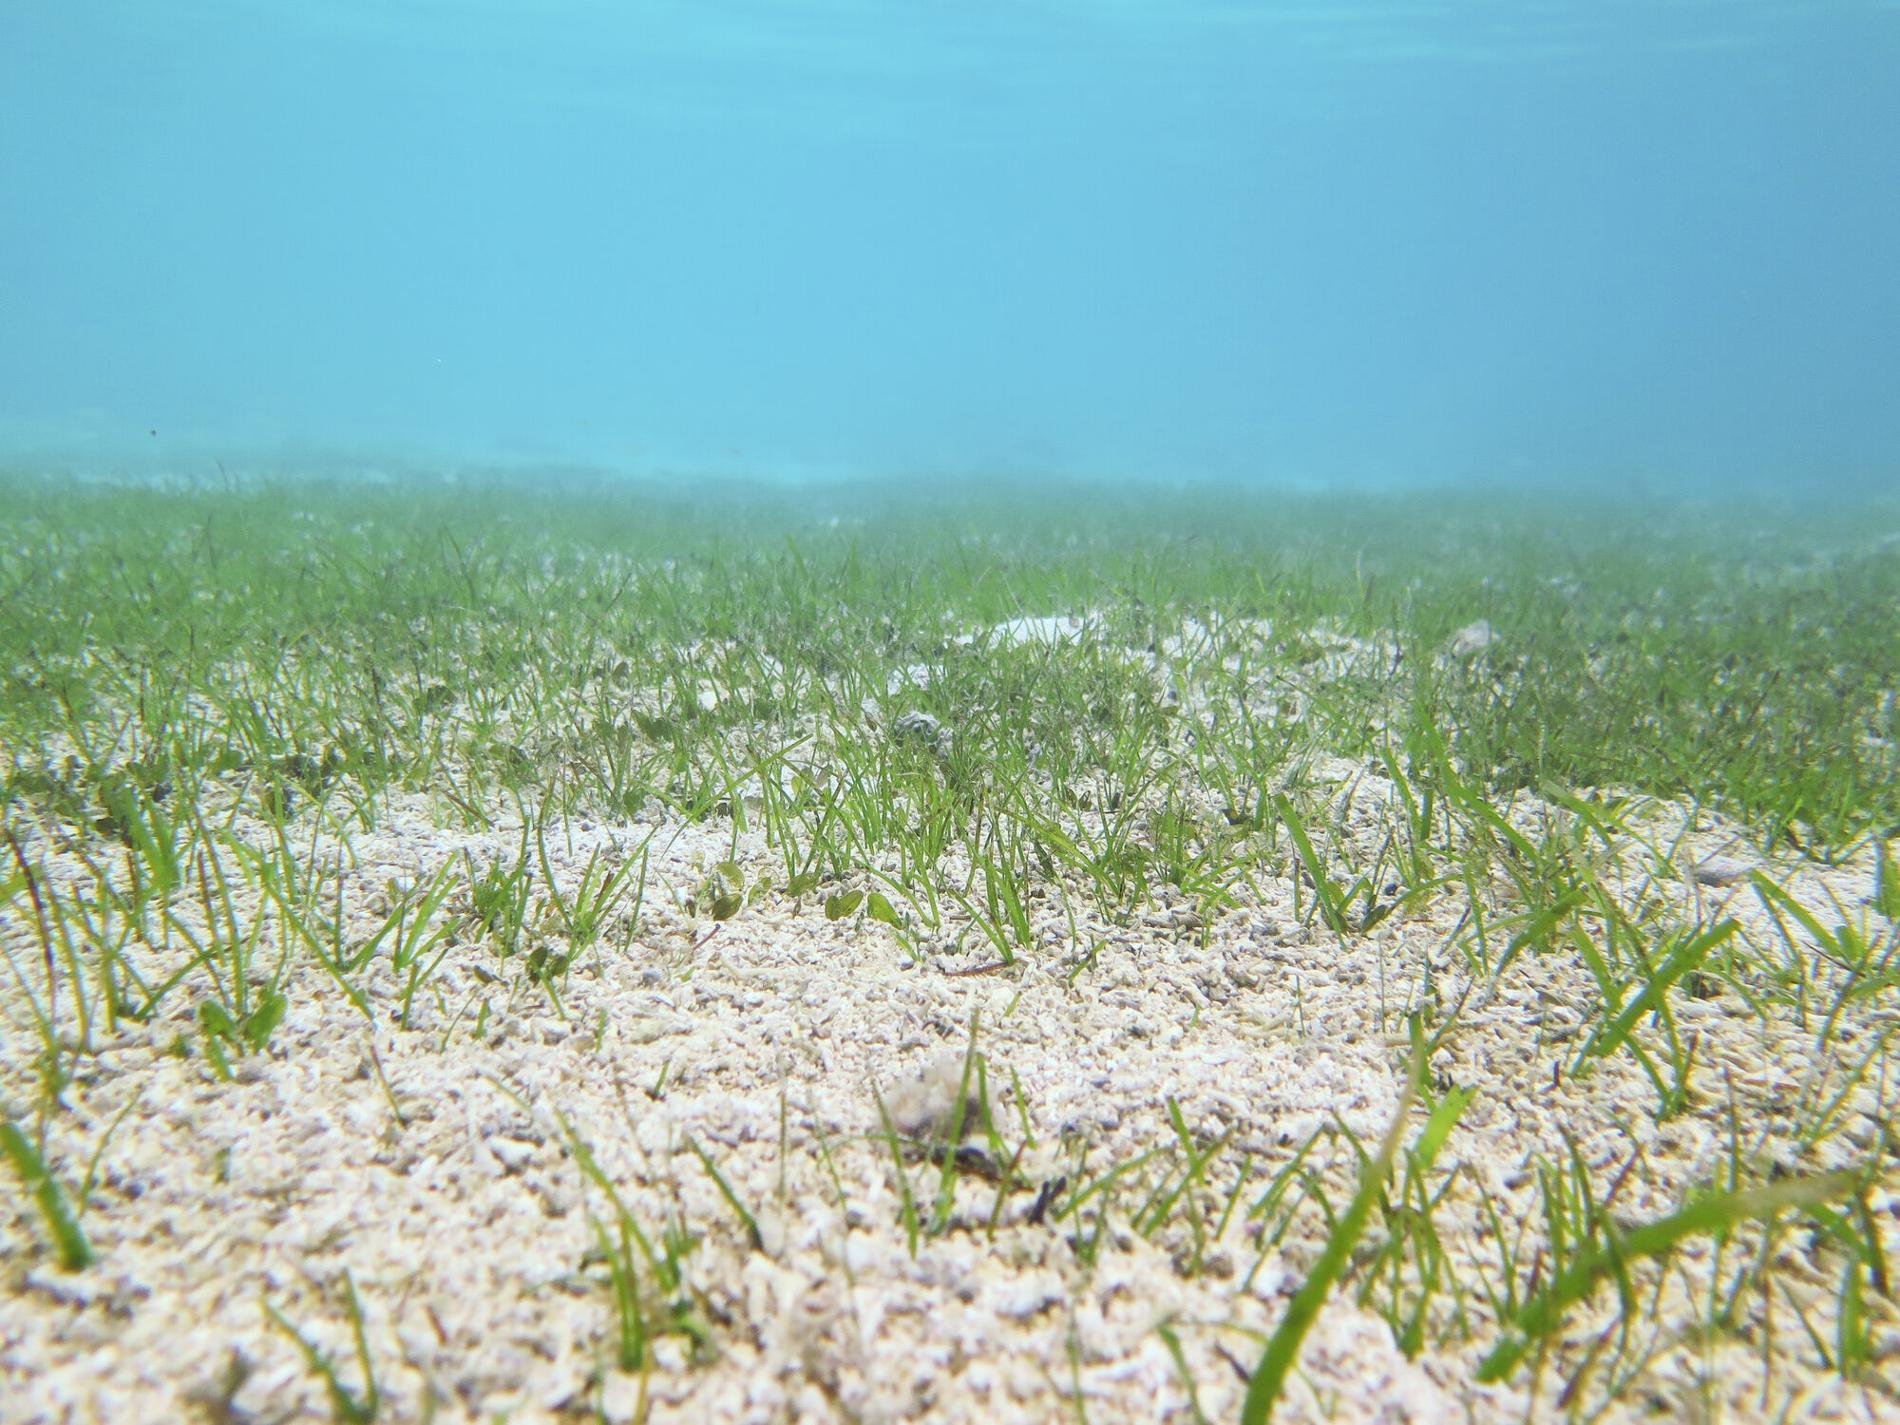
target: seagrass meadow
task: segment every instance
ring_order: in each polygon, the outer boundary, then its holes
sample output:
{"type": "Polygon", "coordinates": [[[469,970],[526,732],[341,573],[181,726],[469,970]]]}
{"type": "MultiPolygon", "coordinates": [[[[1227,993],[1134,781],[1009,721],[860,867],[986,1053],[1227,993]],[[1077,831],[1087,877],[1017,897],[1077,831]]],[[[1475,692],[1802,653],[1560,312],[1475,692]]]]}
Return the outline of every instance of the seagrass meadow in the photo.
{"type": "Polygon", "coordinates": [[[25,1420],[1193,1421],[1876,1420],[1900,1416],[1900,1081],[1900,501],[1879,493],[1688,498],[1110,487],[647,486],[587,477],[79,482],[16,472],[0,483],[0,1419],[25,1420]]]}

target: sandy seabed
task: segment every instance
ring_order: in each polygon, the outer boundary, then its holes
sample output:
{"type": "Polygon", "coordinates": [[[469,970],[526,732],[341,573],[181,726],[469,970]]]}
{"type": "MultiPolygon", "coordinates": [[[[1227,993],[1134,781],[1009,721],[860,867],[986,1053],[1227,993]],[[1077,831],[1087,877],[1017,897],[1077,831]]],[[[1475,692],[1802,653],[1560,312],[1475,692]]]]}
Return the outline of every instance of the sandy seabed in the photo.
{"type": "MultiPolygon", "coordinates": [[[[83,1273],[60,1272],[24,1196],[0,1199],[0,1420],[25,1421],[271,1421],[332,1415],[324,1387],[266,1305],[334,1360],[344,1385],[363,1396],[345,1301],[359,1295],[384,1420],[1081,1421],[1234,1420],[1249,1369],[1323,1242],[1324,1216],[1308,1209],[1276,1241],[1248,1209],[1313,1133],[1337,1118],[1369,1145],[1383,1133],[1405,1085],[1406,1011],[1425,983],[1461,1020],[1431,1065],[1436,1081],[1476,1089],[1438,1165],[1482,1184],[1517,1223],[1537,1217],[1534,1160],[1578,1152],[1602,1182],[1640,1151],[1617,1206],[1630,1221],[1668,1213],[1729,1154],[1732,1103],[1755,1153],[1782,1153],[1799,1104],[1833,1082],[1811,1057],[1812,1027],[1759,1018],[1731,995],[1680,999],[1677,1024],[1698,1037],[1705,1092],[1690,1112],[1657,1124],[1653,1089],[1626,1054],[1564,1077],[1597,989],[1575,956],[1523,956],[1495,991],[1469,984],[1448,899],[1343,940],[1295,918],[1292,884],[1265,878],[1266,899],[1200,926],[1186,906],[1156,906],[1125,927],[1083,923],[1082,942],[1104,941],[1087,968],[1056,904],[1037,903],[1045,949],[991,969],[986,950],[925,944],[914,961],[886,926],[773,894],[720,923],[689,913],[684,901],[733,847],[730,826],[576,826],[554,855],[557,877],[654,836],[644,914],[630,947],[584,952],[551,997],[487,951],[455,944],[404,1030],[393,1028],[402,985],[380,961],[362,978],[375,1028],[309,956],[294,959],[282,1025],[223,1082],[204,1058],[166,1052],[196,1022],[182,999],[81,1062],[49,1129],[48,1160],[72,1184],[99,1153],[85,1227],[99,1260],[83,1273]],[[879,1094],[899,1127],[925,1135],[946,1113],[975,1021],[1000,1133],[1022,1151],[1004,1195],[984,1154],[959,1176],[949,1228],[910,1245],[879,1094]],[[623,1370],[601,1233],[616,1217],[571,1150],[583,1142],[656,1245],[671,1224],[692,1235],[682,1291],[708,1338],[656,1337],[648,1371],[623,1370]],[[1184,1201],[1156,1213],[1156,1195],[1183,1171],[1170,1100],[1197,1149],[1224,1142],[1184,1201]],[[1127,1186],[1056,1222],[1057,1192],[1120,1167],[1127,1186]],[[758,1245],[689,1144],[699,1146],[758,1224],[758,1245]],[[1237,1210],[1220,1218],[1242,1167],[1249,1176],[1237,1210]],[[1102,1227],[1092,1267],[1073,1241],[1102,1227]]],[[[1602,1382],[1565,1379],[1618,1316],[1615,1291],[1601,1290],[1566,1319],[1566,1371],[1471,1383],[1497,1324],[1468,1279],[1469,1339],[1438,1331],[1412,1360],[1350,1278],[1318,1317],[1277,1420],[1518,1420],[1592,1409],[1602,1382]]],[[[1869,1293],[1877,1362],[1857,1384],[1829,1372],[1781,1302],[1772,1337],[1694,1333],[1716,1263],[1705,1240],[1644,1279],[1649,1367],[1606,1418],[1900,1419],[1890,1380],[1900,1340],[1892,1304],[1869,1293]]],[[[352,838],[362,916],[389,879],[426,877],[466,849],[478,862],[515,851],[519,829],[450,833],[419,799],[352,838]]],[[[1765,944],[1777,933],[1745,883],[1708,887],[1686,874],[1629,890],[1685,912],[1720,902],[1765,944]]],[[[1836,868],[1778,865],[1776,879],[1820,910],[1864,901],[1874,874],[1867,857],[1836,868]]],[[[1823,1172],[1880,1143],[1875,1081],[1843,1103],[1843,1131],[1794,1169],[1823,1172]]],[[[1475,1191],[1448,1194],[1435,1224],[1453,1257],[1496,1258],[1475,1191]]],[[[1776,1278],[1830,1332],[1838,1275],[1789,1250],[1776,1278]]],[[[1306,1163],[1336,1206],[1352,1193],[1355,1153],[1338,1135],[1322,1137],[1306,1163]]],[[[10,1012],[0,1064],[8,1097],[30,1103],[36,1043],[10,1012]]],[[[1706,816],[1678,848],[1681,865],[1740,851],[1733,830],[1706,816]]],[[[928,1219],[942,1174],[917,1155],[906,1172],[928,1219]]],[[[1900,1237],[1894,1194],[1869,1199],[1890,1260],[1900,1237]]],[[[0,922],[15,957],[39,954],[30,922],[0,922]]],[[[1845,1024],[1841,1054],[1872,1046],[1882,1024],[1845,1024]]],[[[756,833],[737,842],[748,870],[766,861],[756,833]]]]}

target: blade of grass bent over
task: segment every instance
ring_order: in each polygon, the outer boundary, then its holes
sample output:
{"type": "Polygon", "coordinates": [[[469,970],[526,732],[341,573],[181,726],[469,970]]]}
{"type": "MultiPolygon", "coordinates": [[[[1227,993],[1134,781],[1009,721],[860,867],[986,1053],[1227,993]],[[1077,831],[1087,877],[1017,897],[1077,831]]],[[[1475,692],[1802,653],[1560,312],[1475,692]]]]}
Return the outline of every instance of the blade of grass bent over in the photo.
{"type": "Polygon", "coordinates": [[[1377,1155],[1362,1162],[1358,1188],[1347,1208],[1335,1225],[1319,1258],[1294,1296],[1251,1377],[1241,1413],[1242,1425],[1264,1425],[1295,1361],[1302,1339],[1314,1322],[1329,1290],[1345,1269],[1398,1152],[1409,1111],[1417,1094],[1423,1069],[1423,1056],[1415,1052],[1405,1087],[1377,1155]]]}
{"type": "Polygon", "coordinates": [[[1767,1217],[1784,1208],[1815,1206],[1852,1194],[1863,1182],[1858,1174],[1842,1172],[1705,1197],[1664,1218],[1613,1235],[1607,1245],[1585,1252],[1571,1267],[1518,1310],[1513,1320],[1514,1332],[1495,1346],[1478,1367],[1476,1379],[1483,1384],[1505,1379],[1534,1344],[1560,1327],[1563,1312],[1632,1260],[1665,1254],[1686,1237],[1724,1232],[1748,1219],[1767,1217]]]}

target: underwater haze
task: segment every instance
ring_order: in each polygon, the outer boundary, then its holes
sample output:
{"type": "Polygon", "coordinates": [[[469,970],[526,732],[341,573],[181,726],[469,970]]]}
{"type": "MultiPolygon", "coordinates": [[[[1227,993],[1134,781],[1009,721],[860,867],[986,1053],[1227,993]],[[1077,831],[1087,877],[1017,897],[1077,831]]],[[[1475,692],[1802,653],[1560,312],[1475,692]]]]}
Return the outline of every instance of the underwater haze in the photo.
{"type": "Polygon", "coordinates": [[[998,474],[1392,485],[1468,480],[1578,485],[1893,481],[1900,468],[1900,4],[1892,0],[1172,0],[812,0],[438,0],[401,4],[347,0],[7,0],[0,17],[0,461],[104,470],[208,468],[214,461],[500,463],[777,478],[998,474]]]}

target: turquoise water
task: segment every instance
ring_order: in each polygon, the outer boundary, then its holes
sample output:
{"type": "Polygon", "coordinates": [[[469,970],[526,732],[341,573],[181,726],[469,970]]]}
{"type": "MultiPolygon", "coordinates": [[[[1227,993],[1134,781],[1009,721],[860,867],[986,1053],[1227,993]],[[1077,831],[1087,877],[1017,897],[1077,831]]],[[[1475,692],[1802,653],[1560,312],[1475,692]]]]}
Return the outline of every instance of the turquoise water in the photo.
{"type": "Polygon", "coordinates": [[[1900,5],[1893,0],[1275,4],[1230,0],[538,3],[6,0],[0,3],[0,459],[201,470],[216,460],[573,462],[647,471],[768,475],[1003,473],[1355,483],[1458,479],[1640,483],[1895,479],[1900,465],[1900,5]]]}

